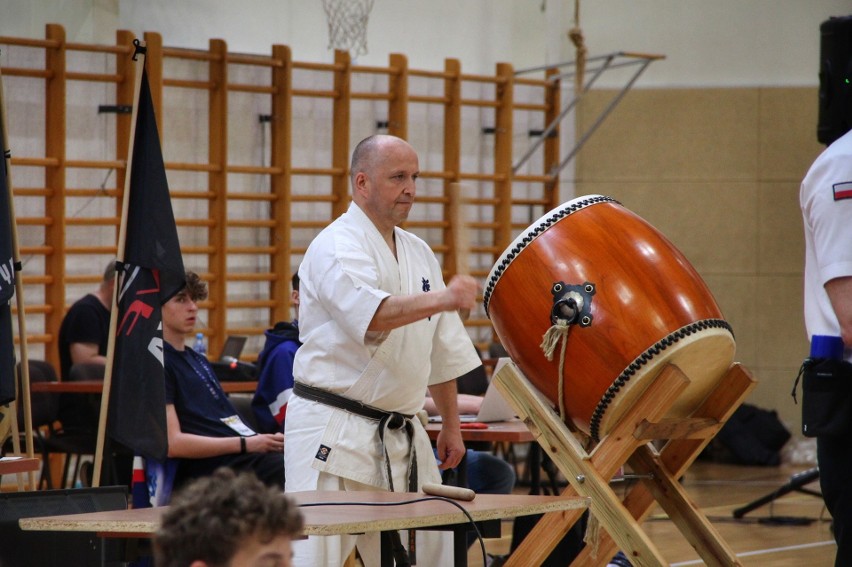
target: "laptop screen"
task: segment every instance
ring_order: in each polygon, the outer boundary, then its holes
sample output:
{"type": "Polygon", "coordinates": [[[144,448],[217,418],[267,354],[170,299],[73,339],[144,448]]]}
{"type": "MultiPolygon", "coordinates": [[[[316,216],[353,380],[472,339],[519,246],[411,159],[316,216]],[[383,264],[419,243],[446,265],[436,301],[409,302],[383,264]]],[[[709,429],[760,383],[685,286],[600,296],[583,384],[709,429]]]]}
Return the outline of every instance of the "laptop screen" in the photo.
{"type": "Polygon", "coordinates": [[[239,359],[247,340],[247,336],[233,336],[229,335],[226,339],[219,360],[223,362],[227,358],[239,359]]]}

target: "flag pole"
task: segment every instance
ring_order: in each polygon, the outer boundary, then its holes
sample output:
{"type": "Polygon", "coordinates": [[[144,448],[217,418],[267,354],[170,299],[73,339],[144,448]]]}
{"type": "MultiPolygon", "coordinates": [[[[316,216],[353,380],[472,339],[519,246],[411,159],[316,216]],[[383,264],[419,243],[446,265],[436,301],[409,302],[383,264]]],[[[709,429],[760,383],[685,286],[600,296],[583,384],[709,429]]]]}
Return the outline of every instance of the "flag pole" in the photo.
{"type": "MultiPolygon", "coordinates": [[[[134,150],[140,94],[146,56],[146,43],[137,39],[133,42],[135,49],[133,56],[134,66],[134,96],[131,119],[130,134],[126,164],[124,189],[122,197],[122,208],[116,257],[117,269],[121,267],[125,256],[126,233],[131,182],[132,158],[134,150]]],[[[100,485],[109,401],[111,388],[117,324],[120,275],[118,272],[114,281],[114,289],[111,310],[106,364],[101,401],[92,486],[96,488],[100,485]]]]}
{"type": "MultiPolygon", "coordinates": [[[[19,339],[19,347],[21,355],[21,387],[23,398],[26,452],[27,458],[34,458],[34,447],[32,425],[32,414],[26,326],[23,283],[20,277],[16,277],[15,282],[19,339]]],[[[14,266],[15,273],[21,274],[22,267],[14,206],[14,201],[12,196],[11,153],[9,146],[6,110],[2,78],[2,70],[0,70],[0,130],[3,134],[3,147],[5,151],[6,182],[11,225],[14,266]]],[[[20,442],[18,437],[17,418],[14,403],[11,412],[13,436],[13,447],[16,453],[20,453],[20,442]]],[[[30,489],[35,489],[34,471],[28,471],[30,489]]],[[[21,478],[18,472],[18,485],[21,490],[21,478]]]]}

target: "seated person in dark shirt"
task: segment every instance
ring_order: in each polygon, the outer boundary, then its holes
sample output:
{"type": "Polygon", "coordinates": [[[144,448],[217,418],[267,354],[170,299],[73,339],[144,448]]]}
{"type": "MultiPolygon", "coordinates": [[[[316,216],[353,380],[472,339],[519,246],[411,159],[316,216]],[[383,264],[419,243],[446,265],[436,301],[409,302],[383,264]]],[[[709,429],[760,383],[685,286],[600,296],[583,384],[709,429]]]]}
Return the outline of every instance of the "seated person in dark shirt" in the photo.
{"type": "Polygon", "coordinates": [[[185,346],[185,337],[193,331],[198,310],[197,302],[207,298],[207,287],[194,272],[187,272],[186,287],[164,304],[162,310],[164,350],[166,409],[169,451],[168,457],[179,459],[175,482],[176,488],[190,479],[208,475],[223,465],[238,471],[252,471],[266,484],[284,489],[284,437],[282,433],[258,434],[246,426],[222,389],[206,357],[185,346]]]}
{"type": "MultiPolygon", "coordinates": [[[[60,362],[60,376],[65,382],[73,378],[72,368],[76,365],[88,365],[92,367],[85,375],[86,379],[103,379],[109,336],[109,329],[116,271],[115,260],[108,262],[98,287],[72,304],[63,318],[58,335],[58,351],[60,362]]],[[[62,393],[59,397],[59,412],[58,417],[66,443],[81,450],[94,452],[97,437],[101,402],[101,394],[62,393]]],[[[106,471],[108,483],[131,485],[132,454],[129,450],[107,437],[106,450],[110,458],[106,471]]],[[[92,461],[81,463],[80,480],[88,487],[92,476],[92,461]]]]}
{"type": "Polygon", "coordinates": [[[115,261],[111,261],[105,269],[102,280],[95,291],[86,295],[75,302],[66,313],[61,324],[58,339],[58,345],[60,361],[60,374],[63,380],[69,380],[71,365],[81,363],[98,363],[105,366],[109,334],[110,309],[112,305],[116,268],[115,261]]]}
{"type": "MultiPolygon", "coordinates": [[[[113,298],[115,274],[116,274],[115,261],[111,261],[107,266],[97,289],[76,301],[66,313],[61,324],[58,336],[58,347],[60,363],[60,375],[62,380],[70,380],[72,365],[83,363],[105,365],[108,345],[110,317],[113,298]]],[[[60,398],[59,418],[65,431],[97,433],[100,404],[100,395],[63,394],[60,398]]]]}

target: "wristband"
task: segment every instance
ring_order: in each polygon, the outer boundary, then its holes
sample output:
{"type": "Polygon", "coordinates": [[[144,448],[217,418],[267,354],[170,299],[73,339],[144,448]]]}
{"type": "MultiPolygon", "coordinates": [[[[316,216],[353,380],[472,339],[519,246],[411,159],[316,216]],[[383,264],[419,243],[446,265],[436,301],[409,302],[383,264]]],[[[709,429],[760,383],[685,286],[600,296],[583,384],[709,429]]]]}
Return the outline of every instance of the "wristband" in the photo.
{"type": "Polygon", "coordinates": [[[241,436],[240,439],[241,454],[243,454],[247,453],[247,444],[245,436],[241,436]]]}

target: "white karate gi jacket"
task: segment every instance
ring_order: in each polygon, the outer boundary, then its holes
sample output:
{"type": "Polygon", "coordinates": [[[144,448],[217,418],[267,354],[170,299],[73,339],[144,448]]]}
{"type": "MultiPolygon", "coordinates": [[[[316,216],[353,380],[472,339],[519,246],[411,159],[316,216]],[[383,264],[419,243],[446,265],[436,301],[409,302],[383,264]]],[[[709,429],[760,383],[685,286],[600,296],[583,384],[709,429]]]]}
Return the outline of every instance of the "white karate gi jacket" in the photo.
{"type": "MultiPolygon", "coordinates": [[[[322,388],[388,411],[413,414],[423,407],[426,386],[454,379],[481,364],[457,312],[444,312],[380,335],[366,330],[382,300],[390,295],[425,293],[445,287],[440,266],[425,241],[399,228],[395,229],[397,259],[366,214],[353,202],[347,211],[313,240],[300,267],[300,339],[304,345],[297,351],[294,367],[295,381],[322,388]]],[[[388,489],[383,456],[380,452],[377,422],[296,396],[292,397],[285,424],[286,490],[314,490],[318,470],[382,489],[388,489]]],[[[386,432],[385,441],[393,470],[395,491],[407,490],[405,480],[408,464],[408,440],[403,429],[386,432]]],[[[418,420],[414,420],[419,483],[441,481],[427,434],[418,420]]]]}

